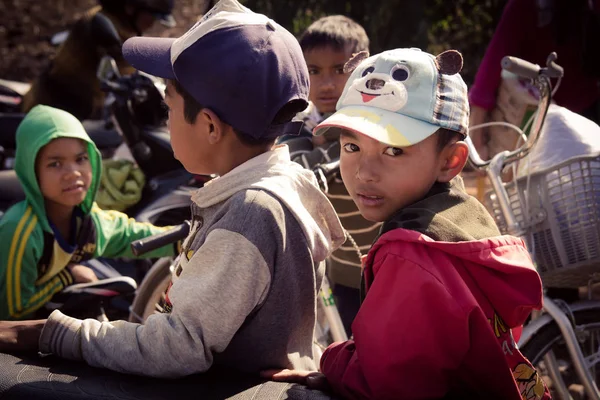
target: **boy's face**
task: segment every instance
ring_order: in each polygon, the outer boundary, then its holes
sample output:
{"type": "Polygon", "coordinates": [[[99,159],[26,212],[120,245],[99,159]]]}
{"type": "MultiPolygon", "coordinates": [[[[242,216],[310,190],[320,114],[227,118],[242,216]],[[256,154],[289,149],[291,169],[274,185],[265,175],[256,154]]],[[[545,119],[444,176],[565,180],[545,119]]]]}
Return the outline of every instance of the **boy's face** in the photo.
{"type": "Polygon", "coordinates": [[[340,138],[341,144],[340,166],[343,182],[364,218],[371,221],[384,221],[397,211],[423,198],[436,181],[445,161],[437,149],[438,135],[433,135],[415,145],[402,148],[391,147],[367,136],[349,131],[343,130],[340,138]]]}
{"type": "Polygon", "coordinates": [[[41,192],[47,202],[55,203],[60,205],[73,207],[83,203],[92,180],[92,170],[87,149],[87,145],[83,140],[72,138],[58,138],[50,142],[41,149],[37,156],[36,165],[36,174],[41,192]]]}
{"type": "Polygon", "coordinates": [[[199,138],[194,129],[203,122],[197,119],[195,123],[191,124],[186,121],[184,115],[184,99],[177,91],[170,81],[168,81],[165,94],[165,102],[168,107],[168,121],[167,123],[170,134],[170,141],[174,152],[175,158],[179,160],[188,171],[194,173],[199,173],[197,163],[205,158],[202,153],[208,146],[199,143],[199,138]]]}
{"type": "Polygon", "coordinates": [[[318,47],[305,51],[304,55],[308,68],[310,79],[310,89],[309,98],[314,104],[319,112],[324,113],[328,113],[335,112],[336,104],[342,93],[346,82],[351,74],[342,72],[344,65],[352,55],[349,49],[337,50],[330,46],[318,47]]]}

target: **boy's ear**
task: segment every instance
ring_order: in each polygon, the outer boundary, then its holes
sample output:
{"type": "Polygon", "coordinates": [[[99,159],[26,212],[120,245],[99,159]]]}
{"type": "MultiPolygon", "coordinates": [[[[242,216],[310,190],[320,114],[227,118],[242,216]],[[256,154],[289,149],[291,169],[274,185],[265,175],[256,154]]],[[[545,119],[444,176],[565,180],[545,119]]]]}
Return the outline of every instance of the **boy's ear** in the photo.
{"type": "Polygon", "coordinates": [[[440,155],[442,158],[442,165],[438,175],[437,182],[448,182],[458,175],[464,167],[468,158],[468,148],[465,142],[461,141],[458,141],[449,145],[444,149],[442,151],[440,155]]]}
{"type": "Polygon", "coordinates": [[[211,110],[207,108],[203,108],[199,113],[197,119],[202,119],[204,122],[204,126],[208,127],[206,134],[209,144],[215,144],[219,143],[222,139],[224,134],[225,123],[211,110]]]}
{"type": "Polygon", "coordinates": [[[355,70],[360,63],[364,60],[369,57],[369,52],[367,51],[360,51],[360,52],[353,54],[351,58],[346,62],[343,68],[343,72],[346,73],[350,73],[355,70]]]}

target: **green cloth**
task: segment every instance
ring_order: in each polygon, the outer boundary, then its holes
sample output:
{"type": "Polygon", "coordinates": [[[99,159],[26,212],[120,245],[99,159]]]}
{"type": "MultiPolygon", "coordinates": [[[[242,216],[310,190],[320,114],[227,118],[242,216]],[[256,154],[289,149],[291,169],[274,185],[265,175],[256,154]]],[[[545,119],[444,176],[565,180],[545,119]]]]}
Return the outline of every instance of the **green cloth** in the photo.
{"type": "Polygon", "coordinates": [[[103,160],[101,184],[96,199],[97,204],[103,209],[108,209],[122,211],[138,203],[141,198],[143,188],[145,184],[145,176],[139,167],[129,160],[110,160],[103,160]]]}

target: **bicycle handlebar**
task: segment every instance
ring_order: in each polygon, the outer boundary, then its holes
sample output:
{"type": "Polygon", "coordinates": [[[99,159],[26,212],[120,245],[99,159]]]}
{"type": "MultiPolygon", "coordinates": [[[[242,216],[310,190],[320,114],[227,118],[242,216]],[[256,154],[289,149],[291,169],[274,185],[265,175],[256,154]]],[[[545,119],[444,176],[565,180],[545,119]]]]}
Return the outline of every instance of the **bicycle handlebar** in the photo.
{"type": "Polygon", "coordinates": [[[527,61],[514,57],[509,56],[505,56],[501,61],[501,67],[505,70],[525,78],[536,79],[539,75],[541,68],[539,65],[535,65],[527,61]]]}
{"type": "Polygon", "coordinates": [[[491,159],[486,161],[482,160],[469,137],[465,138],[469,149],[469,161],[477,168],[485,171],[496,195],[499,206],[505,219],[507,232],[515,236],[522,236],[525,232],[524,227],[520,225],[512,209],[511,202],[502,180],[502,171],[506,166],[527,156],[539,139],[542,128],[550,103],[552,95],[550,78],[559,78],[563,77],[563,69],[554,62],[557,57],[556,53],[551,53],[547,59],[545,68],[514,57],[505,57],[501,64],[503,68],[522,77],[532,79],[540,92],[540,98],[538,108],[529,136],[523,145],[516,150],[500,152],[491,159]]]}
{"type": "MultiPolygon", "coordinates": [[[[515,57],[507,56],[502,59],[501,64],[502,68],[523,78],[532,79],[540,91],[540,97],[538,111],[532,126],[528,140],[519,148],[510,152],[506,151],[500,155],[502,167],[519,160],[526,156],[537,143],[550,102],[552,96],[550,78],[561,78],[564,73],[563,68],[556,64],[557,55],[554,51],[548,57],[544,68],[521,59],[515,57]]],[[[466,142],[469,149],[469,160],[472,165],[479,169],[484,169],[488,168],[492,160],[482,160],[470,138],[466,138],[466,142]]]]}
{"type": "Polygon", "coordinates": [[[134,255],[139,256],[159,248],[186,238],[190,230],[190,221],[185,221],[184,223],[159,234],[135,241],[131,243],[131,248],[134,255]]]}
{"type": "Polygon", "coordinates": [[[339,158],[326,164],[319,164],[313,168],[313,172],[317,179],[319,186],[324,193],[327,193],[329,189],[328,184],[330,178],[339,172],[340,166],[340,162],[339,158]]]}

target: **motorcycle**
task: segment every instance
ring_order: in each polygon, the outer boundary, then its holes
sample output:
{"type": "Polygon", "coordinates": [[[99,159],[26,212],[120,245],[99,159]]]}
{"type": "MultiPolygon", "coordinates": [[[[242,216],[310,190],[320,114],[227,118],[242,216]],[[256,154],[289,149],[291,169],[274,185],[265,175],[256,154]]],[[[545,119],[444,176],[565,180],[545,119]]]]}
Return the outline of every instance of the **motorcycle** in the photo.
{"type": "MultiPolygon", "coordinates": [[[[204,176],[194,176],[185,170],[179,161],[174,157],[165,123],[166,113],[162,104],[164,84],[155,78],[142,73],[135,73],[129,76],[120,76],[113,58],[104,57],[98,69],[98,77],[107,93],[107,105],[111,118],[106,120],[92,121],[83,121],[84,127],[105,157],[114,155],[121,145],[125,145],[130,155],[146,176],[147,183],[143,189],[141,201],[125,211],[129,215],[134,217],[155,202],[182,186],[193,188],[201,187],[210,177],[204,176]]],[[[0,195],[0,210],[5,210],[12,204],[23,199],[24,195],[15,173],[10,169],[14,164],[15,140],[16,130],[24,115],[20,114],[0,114],[0,160],[5,169],[0,170],[0,187],[5,188],[0,195]]],[[[185,219],[185,215],[175,219],[178,223],[185,219]]]]}
{"type": "MultiPolygon", "coordinates": [[[[138,73],[128,76],[120,76],[114,60],[106,56],[99,65],[97,76],[107,93],[107,105],[112,118],[108,121],[84,121],[84,126],[90,133],[97,132],[95,139],[100,148],[116,150],[118,143],[124,143],[135,161],[147,177],[140,202],[124,211],[138,221],[152,223],[159,226],[174,225],[190,218],[190,193],[205,183],[210,177],[191,175],[174,157],[165,123],[166,115],[163,105],[164,83],[149,75],[138,73]],[[104,128],[109,121],[113,127],[120,142],[107,140],[104,128]],[[89,131],[90,126],[99,128],[89,131]]],[[[120,260],[91,260],[89,265],[102,280],[96,284],[79,284],[70,286],[55,296],[45,311],[59,308],[75,315],[89,315],[103,319],[127,319],[136,288],[156,260],[120,260]]],[[[14,170],[0,170],[0,212],[25,197],[14,170]]],[[[15,114],[0,115],[0,145],[14,153],[16,128],[23,116],[15,114]]]]}

